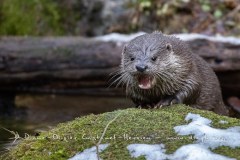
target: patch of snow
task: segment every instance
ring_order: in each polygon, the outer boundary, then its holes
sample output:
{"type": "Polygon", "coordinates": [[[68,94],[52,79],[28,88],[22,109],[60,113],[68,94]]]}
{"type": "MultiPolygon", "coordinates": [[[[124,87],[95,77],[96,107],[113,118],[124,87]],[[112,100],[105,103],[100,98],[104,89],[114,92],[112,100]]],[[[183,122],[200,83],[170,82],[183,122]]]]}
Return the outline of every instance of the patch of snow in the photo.
{"type": "MultiPolygon", "coordinates": [[[[234,126],[236,127],[231,127],[226,130],[230,131],[239,132],[240,134],[240,126],[234,126]]],[[[239,140],[240,140],[240,139],[239,138],[239,140]]]]}
{"type": "MultiPolygon", "coordinates": [[[[210,36],[194,33],[184,33],[180,34],[174,34],[172,35],[184,41],[188,41],[198,39],[202,39],[216,42],[229,43],[236,45],[240,45],[240,38],[232,37],[227,37],[219,35],[214,36],[210,36]]],[[[105,35],[96,37],[95,39],[97,40],[106,41],[123,42],[128,42],[133,39],[141,35],[146,34],[145,32],[136,32],[138,33],[128,34],[130,35],[126,34],[112,33],[105,35]]]]}
{"type": "MultiPolygon", "coordinates": [[[[211,151],[210,148],[214,149],[220,146],[228,146],[233,148],[240,147],[240,126],[231,127],[227,129],[218,129],[210,127],[212,120],[202,117],[198,114],[189,113],[184,120],[189,121],[193,121],[188,124],[174,127],[175,132],[181,135],[193,135],[196,140],[196,144],[190,144],[182,146],[176,150],[173,154],[165,154],[166,150],[163,144],[156,144],[152,145],[148,144],[132,144],[128,145],[127,149],[128,149],[132,157],[136,158],[140,156],[145,156],[146,160],[167,160],[165,159],[172,160],[201,160],[205,159],[212,160],[235,160],[237,159],[227,157],[219,154],[217,154],[211,151]]],[[[226,123],[226,121],[222,121],[221,123],[226,123]]]]}
{"type": "Polygon", "coordinates": [[[240,45],[240,39],[235,37],[227,37],[219,35],[214,36],[210,36],[199,34],[194,33],[186,34],[182,33],[184,34],[174,34],[174,36],[175,36],[181,39],[181,40],[188,41],[198,39],[203,39],[216,42],[229,43],[237,45],[240,45]]]}
{"type": "Polygon", "coordinates": [[[212,121],[208,119],[200,116],[201,115],[189,113],[186,117],[185,120],[187,121],[192,120],[192,122],[186,125],[183,125],[174,127],[175,132],[179,134],[180,135],[191,135],[193,134],[195,139],[197,139],[197,143],[204,145],[213,149],[214,149],[220,146],[228,146],[232,148],[239,147],[240,147],[240,131],[239,126],[233,127],[226,129],[218,129],[210,127],[211,122],[212,121]]]}
{"type": "Polygon", "coordinates": [[[173,154],[169,154],[169,155],[165,153],[166,149],[165,149],[163,144],[156,144],[152,145],[146,144],[131,144],[126,148],[130,151],[131,157],[136,158],[141,156],[145,156],[146,160],[194,160],[201,160],[205,159],[210,160],[234,160],[236,159],[226,157],[212,152],[206,147],[202,145],[198,144],[191,144],[183,146],[176,150],[173,154]]]}
{"type": "Polygon", "coordinates": [[[227,124],[229,122],[222,120],[220,120],[219,123],[222,124],[227,124]]]}
{"type": "Polygon", "coordinates": [[[131,34],[127,35],[128,34],[111,33],[106,35],[96,37],[95,39],[98,40],[104,41],[109,42],[107,41],[122,42],[127,42],[141,35],[145,34],[145,32],[138,32],[136,33],[131,34]]]}
{"type": "Polygon", "coordinates": [[[127,146],[127,148],[129,151],[132,157],[136,158],[140,156],[146,156],[144,157],[148,160],[158,160],[167,159],[168,156],[165,153],[164,145],[162,144],[156,144],[152,145],[148,144],[131,144],[127,146]]]}
{"type": "MultiPolygon", "coordinates": [[[[68,159],[69,160],[98,160],[97,155],[97,153],[96,146],[94,146],[88,149],[86,149],[82,152],[77,154],[73,157],[68,159]]],[[[99,152],[101,152],[106,149],[109,145],[110,144],[100,144],[99,147],[99,152]]]]}
{"type": "Polygon", "coordinates": [[[191,144],[183,146],[176,150],[174,154],[169,156],[169,159],[172,160],[205,160],[203,159],[210,160],[235,160],[237,159],[227,157],[222,155],[217,154],[212,152],[206,147],[202,145],[198,144],[191,144]]]}
{"type": "Polygon", "coordinates": [[[189,3],[191,1],[189,0],[182,0],[182,2],[189,3]]]}

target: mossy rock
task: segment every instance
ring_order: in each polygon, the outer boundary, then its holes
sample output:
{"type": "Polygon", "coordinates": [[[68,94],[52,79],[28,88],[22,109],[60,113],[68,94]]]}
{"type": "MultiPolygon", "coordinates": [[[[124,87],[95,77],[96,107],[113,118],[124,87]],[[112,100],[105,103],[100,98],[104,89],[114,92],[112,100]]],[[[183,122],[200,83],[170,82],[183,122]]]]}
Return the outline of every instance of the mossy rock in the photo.
{"type": "MultiPolygon", "coordinates": [[[[110,143],[109,147],[100,154],[100,157],[104,160],[119,160],[123,159],[125,160],[132,159],[127,149],[127,145],[135,143],[156,144],[164,143],[168,154],[172,153],[182,146],[182,145],[194,143],[194,139],[187,138],[183,138],[171,140],[171,137],[179,137],[174,131],[173,127],[179,125],[186,124],[185,117],[189,112],[199,114],[204,117],[208,118],[212,120],[212,126],[218,128],[226,128],[234,126],[239,126],[240,120],[223,116],[220,116],[211,112],[194,109],[183,105],[175,105],[161,109],[150,109],[152,110],[129,108],[131,109],[119,110],[97,115],[93,115],[93,114],[76,119],[70,122],[60,124],[55,128],[47,132],[42,133],[37,137],[30,137],[25,139],[8,153],[4,155],[4,159],[28,160],[33,159],[54,159],[58,160],[63,159],[67,159],[73,156],[77,153],[96,145],[98,142],[107,124],[112,121],[107,128],[106,132],[101,144],[110,143]],[[227,123],[219,123],[220,119],[229,122],[227,123]]],[[[219,147],[212,152],[239,159],[240,159],[240,148],[219,147]]],[[[140,157],[139,159],[144,159],[144,157],[140,157]]]]}

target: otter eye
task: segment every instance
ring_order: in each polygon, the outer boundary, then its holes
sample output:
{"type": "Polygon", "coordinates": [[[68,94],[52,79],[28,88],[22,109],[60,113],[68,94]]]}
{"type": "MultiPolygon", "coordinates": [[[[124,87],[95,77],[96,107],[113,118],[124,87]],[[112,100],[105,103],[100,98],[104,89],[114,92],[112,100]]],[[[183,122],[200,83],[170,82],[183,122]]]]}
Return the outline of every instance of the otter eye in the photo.
{"type": "Polygon", "coordinates": [[[155,56],[151,58],[152,61],[156,61],[157,57],[155,56]]]}
{"type": "Polygon", "coordinates": [[[133,61],[136,59],[133,57],[131,57],[130,60],[133,61]]]}

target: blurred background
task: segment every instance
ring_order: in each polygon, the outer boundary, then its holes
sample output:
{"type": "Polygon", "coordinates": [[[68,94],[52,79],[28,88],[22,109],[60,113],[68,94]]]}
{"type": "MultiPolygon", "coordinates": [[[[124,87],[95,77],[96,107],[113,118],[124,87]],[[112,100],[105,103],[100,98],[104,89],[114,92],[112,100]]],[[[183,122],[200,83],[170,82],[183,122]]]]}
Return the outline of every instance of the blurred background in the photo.
{"type": "Polygon", "coordinates": [[[1,0],[0,5],[0,35],[14,35],[24,36],[28,35],[41,36],[59,36],[63,35],[82,36],[86,36],[90,37],[97,36],[113,32],[128,33],[140,31],[151,32],[154,30],[160,30],[166,34],[188,32],[194,32],[208,34],[218,34],[239,36],[240,32],[240,28],[239,1],[237,0],[119,0],[53,0],[1,0]]]}
{"type": "MultiPolygon", "coordinates": [[[[198,33],[206,35],[240,36],[240,0],[234,0],[60,0],[0,0],[0,7],[0,129],[0,152],[5,152],[12,144],[12,135],[7,129],[19,133],[22,138],[26,134],[33,135],[51,128],[59,123],[74,119],[76,117],[93,113],[95,114],[135,106],[125,96],[123,88],[110,87],[109,74],[115,71],[120,63],[120,55],[122,46],[111,42],[94,42],[92,38],[112,33],[132,34],[140,31],[149,32],[160,29],[164,34],[187,33],[198,33]]],[[[228,69],[228,72],[219,72],[218,76],[223,75],[221,81],[231,83],[239,84],[239,68],[228,69]],[[233,81],[229,81],[226,77],[232,77],[233,81]]],[[[225,100],[234,93],[239,93],[235,86],[227,86],[224,90],[225,100]]],[[[222,59],[216,59],[214,63],[220,64],[222,59]]],[[[234,102],[239,103],[235,98],[234,102]]]]}

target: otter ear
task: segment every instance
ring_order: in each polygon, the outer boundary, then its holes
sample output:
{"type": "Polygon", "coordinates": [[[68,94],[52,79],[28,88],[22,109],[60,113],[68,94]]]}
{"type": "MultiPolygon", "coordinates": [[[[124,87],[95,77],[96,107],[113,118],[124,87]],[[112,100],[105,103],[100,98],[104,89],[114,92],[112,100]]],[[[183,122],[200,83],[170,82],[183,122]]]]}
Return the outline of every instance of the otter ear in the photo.
{"type": "Polygon", "coordinates": [[[169,43],[166,44],[166,49],[170,52],[172,52],[172,45],[169,43]]]}

